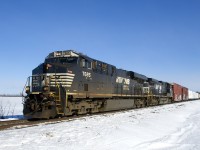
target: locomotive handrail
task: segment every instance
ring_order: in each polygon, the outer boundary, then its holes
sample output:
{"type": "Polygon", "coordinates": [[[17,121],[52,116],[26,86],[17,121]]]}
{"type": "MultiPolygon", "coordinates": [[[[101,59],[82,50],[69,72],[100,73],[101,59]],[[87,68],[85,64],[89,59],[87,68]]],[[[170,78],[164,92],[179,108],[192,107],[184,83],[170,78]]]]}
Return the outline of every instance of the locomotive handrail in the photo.
{"type": "Polygon", "coordinates": [[[26,81],[25,85],[22,91],[22,95],[20,96],[25,97],[23,94],[25,89],[26,89],[26,86],[30,79],[30,76],[29,76],[26,81]]]}

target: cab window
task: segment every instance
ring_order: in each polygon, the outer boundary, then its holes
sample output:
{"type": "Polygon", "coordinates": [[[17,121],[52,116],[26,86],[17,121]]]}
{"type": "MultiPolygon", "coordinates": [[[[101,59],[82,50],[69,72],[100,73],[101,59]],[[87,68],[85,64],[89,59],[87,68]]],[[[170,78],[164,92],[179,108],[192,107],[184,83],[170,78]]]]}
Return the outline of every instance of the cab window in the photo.
{"type": "Polygon", "coordinates": [[[89,61],[85,59],[81,59],[80,64],[81,67],[85,68],[92,69],[92,63],[89,61]]]}

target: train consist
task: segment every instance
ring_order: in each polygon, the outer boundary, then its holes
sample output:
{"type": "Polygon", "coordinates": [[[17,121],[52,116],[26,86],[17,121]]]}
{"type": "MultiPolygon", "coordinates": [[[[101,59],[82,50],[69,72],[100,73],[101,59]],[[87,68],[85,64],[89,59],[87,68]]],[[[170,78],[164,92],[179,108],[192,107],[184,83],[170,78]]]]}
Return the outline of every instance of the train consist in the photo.
{"type": "Polygon", "coordinates": [[[167,82],[157,80],[135,72],[119,69],[114,66],[98,60],[89,57],[80,53],[78,53],[72,50],[68,50],[64,51],[56,51],[49,54],[45,59],[44,63],[41,64],[32,71],[32,75],[28,78],[26,86],[26,95],[23,101],[24,107],[23,112],[25,117],[32,118],[51,118],[74,115],[109,111],[145,107],[171,103],[191,99],[199,99],[200,94],[193,92],[182,86],[175,83],[171,84],[167,82]]]}

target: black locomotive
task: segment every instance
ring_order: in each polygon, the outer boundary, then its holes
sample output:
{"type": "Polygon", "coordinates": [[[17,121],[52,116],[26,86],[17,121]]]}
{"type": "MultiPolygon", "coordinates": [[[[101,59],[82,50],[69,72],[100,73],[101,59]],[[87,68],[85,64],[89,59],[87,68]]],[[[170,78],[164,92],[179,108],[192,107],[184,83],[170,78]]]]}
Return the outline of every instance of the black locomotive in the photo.
{"type": "Polygon", "coordinates": [[[89,57],[80,53],[78,53],[72,50],[68,50],[64,51],[58,51],[51,53],[46,57],[45,61],[32,71],[32,76],[29,77],[27,82],[26,91],[27,95],[24,99],[24,107],[23,112],[26,117],[31,118],[52,118],[62,116],[69,116],[75,114],[79,114],[94,113],[106,111],[136,108],[162,104],[171,103],[172,99],[172,85],[168,83],[144,76],[135,72],[118,69],[114,66],[98,60],[89,57]]]}

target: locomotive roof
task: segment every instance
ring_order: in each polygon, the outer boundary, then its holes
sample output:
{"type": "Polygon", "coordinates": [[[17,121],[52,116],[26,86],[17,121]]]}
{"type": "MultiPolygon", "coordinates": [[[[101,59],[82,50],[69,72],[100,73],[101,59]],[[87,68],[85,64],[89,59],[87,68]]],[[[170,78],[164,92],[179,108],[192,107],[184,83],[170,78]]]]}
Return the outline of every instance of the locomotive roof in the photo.
{"type": "MultiPolygon", "coordinates": [[[[80,57],[80,56],[90,61],[95,60],[93,61],[98,61],[103,63],[108,64],[108,63],[103,62],[89,57],[86,55],[82,53],[77,52],[73,50],[66,50],[62,51],[56,51],[49,53],[49,54],[46,58],[46,59],[58,57],[80,57]]],[[[111,66],[113,66],[112,64],[111,66]]]]}
{"type": "Polygon", "coordinates": [[[131,71],[128,71],[128,75],[129,74],[131,78],[135,78],[139,79],[147,81],[145,80],[149,79],[144,75],[131,71]]]}
{"type": "MultiPolygon", "coordinates": [[[[148,81],[151,82],[159,83],[159,81],[153,78],[148,78],[148,81]]],[[[161,83],[161,82],[160,81],[160,83],[161,83]]]]}
{"type": "Polygon", "coordinates": [[[46,58],[46,59],[50,58],[61,57],[79,57],[79,53],[76,52],[72,50],[66,50],[64,51],[55,51],[51,53],[49,53],[49,54],[46,58]]]}

